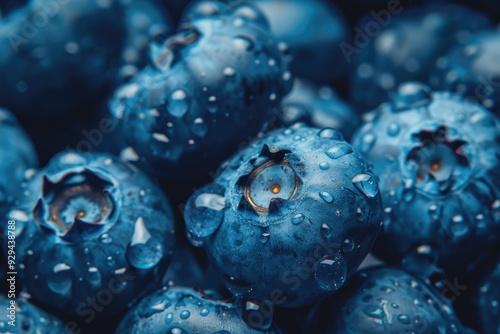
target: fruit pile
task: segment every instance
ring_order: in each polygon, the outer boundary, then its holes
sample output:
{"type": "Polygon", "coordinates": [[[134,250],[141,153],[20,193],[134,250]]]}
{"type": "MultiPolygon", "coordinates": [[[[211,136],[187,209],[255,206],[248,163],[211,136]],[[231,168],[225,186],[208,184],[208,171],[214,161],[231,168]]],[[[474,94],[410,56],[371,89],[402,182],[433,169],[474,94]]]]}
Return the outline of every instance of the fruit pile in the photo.
{"type": "Polygon", "coordinates": [[[500,29],[500,6],[495,0],[442,2],[401,0],[193,0],[1,0],[0,5],[0,307],[0,333],[78,334],[317,333],[500,333],[500,29]]]}

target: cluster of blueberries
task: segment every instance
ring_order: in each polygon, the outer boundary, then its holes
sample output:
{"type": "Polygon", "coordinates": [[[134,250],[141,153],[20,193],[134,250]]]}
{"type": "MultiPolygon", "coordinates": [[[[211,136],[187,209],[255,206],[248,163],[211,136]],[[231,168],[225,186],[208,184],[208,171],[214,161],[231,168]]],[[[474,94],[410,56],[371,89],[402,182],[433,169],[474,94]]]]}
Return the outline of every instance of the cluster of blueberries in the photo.
{"type": "Polygon", "coordinates": [[[401,0],[340,1],[318,0],[0,0],[0,333],[232,334],[269,333],[500,333],[500,57],[499,2],[489,0],[459,3],[401,0]]]}

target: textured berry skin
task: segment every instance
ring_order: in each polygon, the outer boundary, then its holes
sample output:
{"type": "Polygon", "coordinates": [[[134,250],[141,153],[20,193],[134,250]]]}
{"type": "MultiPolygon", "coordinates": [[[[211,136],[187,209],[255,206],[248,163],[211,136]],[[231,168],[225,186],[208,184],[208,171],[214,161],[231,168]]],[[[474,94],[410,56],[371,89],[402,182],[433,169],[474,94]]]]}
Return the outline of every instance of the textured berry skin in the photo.
{"type": "Polygon", "coordinates": [[[500,330],[500,309],[499,305],[500,301],[500,263],[499,261],[495,268],[482,280],[480,285],[475,294],[476,313],[482,333],[498,333],[500,330]]]}
{"type": "Polygon", "coordinates": [[[15,307],[14,311],[15,319],[15,326],[10,325],[11,318],[8,317],[11,313],[9,307],[11,307],[10,299],[3,295],[0,295],[0,333],[21,334],[61,334],[65,333],[70,334],[72,330],[66,330],[65,326],[61,320],[37,307],[30,304],[25,298],[19,298],[15,299],[15,307]]]}
{"type": "MultiPolygon", "coordinates": [[[[26,171],[31,174],[30,170],[37,167],[37,156],[31,141],[27,135],[17,122],[15,118],[11,113],[4,109],[0,108],[0,176],[0,216],[3,216],[6,210],[13,205],[21,190],[20,182],[24,179],[26,171]]],[[[4,226],[5,222],[2,222],[0,229],[4,226]]]]}
{"type": "Polygon", "coordinates": [[[314,332],[319,334],[334,333],[352,334],[365,333],[464,333],[451,305],[443,298],[435,288],[399,269],[387,267],[372,267],[356,273],[342,291],[336,296],[314,307],[306,323],[304,333],[314,332]]]}
{"type": "Polygon", "coordinates": [[[0,75],[2,79],[0,85],[0,105],[8,108],[19,116],[43,118],[58,115],[72,110],[90,99],[97,99],[114,79],[125,33],[120,5],[117,0],[106,1],[104,7],[99,6],[100,1],[74,0],[32,0],[0,21],[0,75]]]}
{"type": "Polygon", "coordinates": [[[286,43],[289,49],[292,60],[290,67],[293,74],[301,78],[315,82],[325,84],[331,83],[342,75],[347,67],[343,54],[338,46],[349,39],[350,35],[348,25],[339,9],[332,3],[321,0],[252,0],[263,12],[269,21],[271,29],[279,41],[286,43]]]}
{"type": "Polygon", "coordinates": [[[324,298],[336,291],[354,271],[371,248],[381,224],[381,204],[376,177],[371,174],[371,168],[365,159],[343,140],[338,130],[310,128],[299,123],[294,127],[272,132],[248,146],[221,166],[213,183],[195,192],[186,205],[184,213],[188,237],[193,244],[199,246],[203,245],[217,269],[224,277],[228,288],[233,294],[260,301],[270,301],[278,306],[289,307],[305,306],[324,298]]]}
{"type": "Polygon", "coordinates": [[[265,331],[257,331],[248,326],[240,317],[240,309],[230,303],[219,301],[190,288],[173,287],[169,288],[165,287],[146,297],[133,309],[125,316],[115,334],[168,333],[188,333],[192,334],[213,333],[236,333],[240,334],[281,333],[281,331],[272,329],[265,331]]]}
{"type": "Polygon", "coordinates": [[[50,161],[48,166],[28,180],[25,195],[16,208],[9,213],[9,218],[16,219],[16,252],[19,278],[25,289],[32,297],[33,301],[45,307],[70,315],[86,313],[91,309],[87,298],[101,299],[100,315],[112,314],[123,310],[130,301],[160,279],[171,256],[174,240],[174,230],[173,215],[168,202],[159,188],[134,167],[106,154],[78,154],[70,152],[59,154],[50,161]],[[112,295],[111,301],[107,298],[112,295]]]}
{"type": "Polygon", "coordinates": [[[437,63],[436,72],[431,80],[432,85],[438,90],[447,90],[456,92],[473,101],[481,104],[485,107],[500,115],[500,68],[498,65],[498,58],[500,54],[500,30],[495,30],[482,33],[475,36],[466,44],[458,46],[450,51],[442,58],[437,63]]]}
{"type": "MultiPolygon", "coordinates": [[[[358,54],[353,51],[351,55],[355,68],[351,86],[351,98],[359,110],[364,112],[374,109],[387,100],[388,93],[404,82],[409,81],[415,81],[428,82],[436,62],[450,48],[461,43],[465,43],[472,34],[489,27],[490,23],[486,17],[463,6],[452,4],[431,4],[422,6],[405,9],[401,13],[394,15],[385,28],[380,25],[382,32],[374,38],[361,39],[363,45],[368,41],[367,45],[358,49],[358,54]]],[[[371,22],[378,22],[370,16],[360,22],[359,27],[363,28],[371,22]]]]}
{"type": "Polygon", "coordinates": [[[498,119],[491,113],[479,105],[447,92],[431,93],[427,86],[415,83],[408,83],[401,86],[393,99],[369,116],[369,120],[354,137],[353,146],[360,150],[374,165],[375,172],[379,177],[385,212],[384,228],[377,241],[373,252],[391,264],[403,264],[408,270],[425,277],[431,273],[435,264],[440,268],[450,272],[466,267],[488,253],[498,240],[500,219],[500,187],[498,181],[500,177],[500,127],[498,119]]]}
{"type": "Polygon", "coordinates": [[[326,86],[318,86],[308,82],[296,79],[291,92],[282,100],[282,120],[285,126],[289,126],[299,121],[305,123],[310,126],[322,128],[329,127],[338,129],[346,139],[351,138],[360,123],[359,117],[350,106],[339,97],[333,88],[326,86]]]}
{"type": "Polygon", "coordinates": [[[122,52],[122,66],[119,72],[120,80],[128,80],[140,70],[147,65],[148,57],[148,45],[153,41],[165,38],[173,32],[172,22],[164,5],[160,0],[123,0],[125,23],[128,32],[122,52]]]}
{"type": "Polygon", "coordinates": [[[189,179],[205,175],[236,149],[240,143],[258,132],[270,116],[273,108],[279,105],[282,97],[290,90],[292,83],[281,53],[260,13],[251,6],[230,7],[216,2],[213,11],[205,12],[192,8],[177,34],[171,37],[162,45],[153,45],[151,52],[152,65],[140,72],[131,83],[119,89],[111,104],[114,115],[123,119],[123,133],[132,149],[126,149],[125,159],[146,161],[160,179],[189,179]]]}

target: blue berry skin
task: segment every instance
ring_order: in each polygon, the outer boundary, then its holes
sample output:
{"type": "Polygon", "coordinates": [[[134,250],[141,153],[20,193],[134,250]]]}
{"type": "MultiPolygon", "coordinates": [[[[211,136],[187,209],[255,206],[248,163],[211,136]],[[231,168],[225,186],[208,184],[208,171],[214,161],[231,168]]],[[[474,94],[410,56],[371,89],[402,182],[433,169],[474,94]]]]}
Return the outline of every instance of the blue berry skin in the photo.
{"type": "Polygon", "coordinates": [[[315,306],[309,315],[304,327],[304,333],[340,333],[347,334],[370,333],[465,333],[454,312],[450,303],[443,298],[435,288],[399,269],[388,267],[372,267],[356,273],[342,291],[337,295],[315,306]]]}
{"type": "MultiPolygon", "coordinates": [[[[7,110],[0,108],[0,176],[0,216],[3,216],[7,210],[15,204],[15,200],[19,197],[21,190],[21,182],[24,178],[26,173],[28,174],[32,173],[34,168],[38,165],[36,152],[30,139],[23,129],[22,129],[13,115],[7,110]]],[[[0,232],[4,228],[5,222],[0,223],[0,232]]]]}
{"type": "Polygon", "coordinates": [[[122,65],[119,72],[119,77],[120,81],[126,81],[147,65],[148,59],[148,47],[150,43],[160,39],[164,39],[173,32],[173,28],[171,19],[164,5],[160,0],[126,0],[122,2],[125,11],[124,15],[126,28],[128,33],[126,39],[122,52],[122,65]]]}
{"type": "Polygon", "coordinates": [[[114,81],[125,33],[121,8],[117,0],[105,1],[71,0],[32,0],[26,5],[12,12],[6,17],[0,20],[0,75],[2,79],[0,85],[0,104],[20,116],[28,118],[46,118],[70,112],[88,100],[102,98],[114,81]]]}
{"type": "Polygon", "coordinates": [[[37,307],[31,304],[24,298],[10,299],[3,295],[0,295],[0,333],[23,334],[53,334],[74,333],[70,330],[67,330],[64,324],[61,320],[37,307]],[[14,326],[8,323],[12,320],[9,316],[11,315],[11,300],[15,300],[14,312],[15,318],[14,326]]]}
{"type": "Polygon", "coordinates": [[[161,190],[142,173],[132,166],[106,154],[79,154],[72,152],[65,152],[54,157],[46,167],[27,181],[25,196],[16,208],[9,212],[9,218],[16,219],[16,252],[20,282],[36,303],[44,307],[70,315],[88,316],[92,306],[88,298],[98,301],[99,316],[113,314],[124,310],[128,303],[159,281],[171,257],[174,245],[174,229],[173,214],[168,202],[161,190]]]}
{"type": "Polygon", "coordinates": [[[241,319],[239,308],[233,304],[218,300],[189,288],[175,287],[164,287],[141,300],[139,304],[125,316],[116,332],[118,334],[165,333],[190,333],[194,334],[213,333],[263,334],[282,333],[277,329],[271,329],[264,331],[255,330],[250,327],[241,319]]]}
{"type": "Polygon", "coordinates": [[[301,80],[296,79],[292,90],[282,101],[281,115],[284,126],[289,126],[299,121],[313,127],[323,128],[328,127],[338,129],[347,140],[351,138],[360,123],[359,115],[353,110],[349,104],[345,102],[339,97],[334,89],[328,86],[320,86],[301,80]]]}
{"type": "Polygon", "coordinates": [[[363,112],[372,110],[387,100],[389,93],[406,81],[418,81],[427,83],[437,60],[442,56],[452,47],[466,42],[471,35],[490,26],[489,20],[482,14],[477,13],[466,7],[454,4],[430,4],[421,6],[404,9],[401,13],[392,16],[388,23],[380,24],[371,16],[362,20],[358,26],[362,31],[375,23],[381,29],[381,33],[373,37],[365,34],[366,38],[359,38],[358,46],[352,44],[353,49],[348,51],[349,56],[354,62],[354,70],[350,93],[351,98],[359,110],[363,112]]]}
{"type": "Polygon", "coordinates": [[[493,30],[475,35],[468,43],[458,46],[450,51],[437,62],[435,72],[431,80],[433,87],[438,90],[447,90],[459,93],[468,99],[481,104],[485,107],[500,115],[500,68],[498,65],[498,58],[500,54],[500,30],[493,30]]]}
{"type": "Polygon", "coordinates": [[[384,206],[384,227],[375,245],[374,253],[387,262],[396,265],[403,265],[409,272],[426,277],[439,267],[450,274],[474,263],[487,254],[498,241],[500,222],[500,124],[497,117],[479,105],[447,92],[432,92],[426,85],[415,83],[406,83],[401,86],[392,100],[367,116],[368,120],[353,138],[353,146],[360,150],[374,165],[375,173],[380,177],[380,185],[384,206]]]}
{"type": "Polygon", "coordinates": [[[290,56],[292,60],[290,67],[293,74],[299,77],[321,84],[328,84],[338,79],[347,70],[347,64],[339,46],[342,42],[346,42],[350,37],[349,29],[347,23],[339,9],[332,3],[321,0],[312,0],[308,1],[298,0],[252,0],[268,19],[271,29],[279,41],[284,42],[289,48],[290,56]]]}
{"type": "Polygon", "coordinates": [[[381,225],[382,207],[377,181],[368,162],[345,141],[337,130],[312,128],[298,123],[293,127],[272,132],[254,142],[231,158],[220,167],[213,183],[195,192],[187,202],[184,213],[187,235],[193,245],[204,246],[215,267],[223,275],[227,287],[235,295],[259,301],[270,301],[280,307],[300,307],[316,302],[335,292],[355,270],[370,250],[381,225]]]}
{"type": "Polygon", "coordinates": [[[500,306],[499,308],[500,300],[500,263],[499,261],[495,268],[485,277],[481,281],[479,287],[476,291],[474,296],[475,300],[476,312],[479,324],[480,327],[483,333],[498,333],[500,330],[500,306]]]}
{"type": "Polygon", "coordinates": [[[151,167],[157,177],[164,180],[187,180],[206,175],[235,150],[240,143],[260,130],[272,113],[272,109],[280,105],[282,97],[291,89],[292,81],[279,48],[258,11],[248,4],[233,8],[216,2],[216,12],[198,12],[196,6],[186,14],[186,19],[177,34],[171,37],[162,45],[151,45],[151,65],[143,70],[127,85],[119,89],[111,104],[113,114],[122,120],[122,131],[129,145],[124,158],[144,162],[151,167]]]}

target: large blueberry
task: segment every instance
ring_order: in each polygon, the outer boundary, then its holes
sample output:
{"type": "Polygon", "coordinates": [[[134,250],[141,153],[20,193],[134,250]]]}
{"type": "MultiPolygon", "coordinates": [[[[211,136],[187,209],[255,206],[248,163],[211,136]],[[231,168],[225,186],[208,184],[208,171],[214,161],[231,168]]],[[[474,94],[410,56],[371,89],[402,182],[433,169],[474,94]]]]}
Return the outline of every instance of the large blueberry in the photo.
{"type": "Polygon", "coordinates": [[[465,98],[481,104],[485,107],[500,115],[500,68],[499,64],[500,54],[500,29],[479,34],[475,36],[467,43],[456,47],[438,61],[436,65],[436,72],[431,79],[431,84],[438,90],[447,90],[456,92],[463,95],[465,98]]]}
{"type": "Polygon", "coordinates": [[[360,111],[369,111],[387,100],[389,92],[395,89],[400,84],[407,81],[416,81],[427,82],[437,60],[449,49],[458,44],[466,42],[473,33],[489,27],[489,21],[484,15],[477,13],[466,7],[454,4],[431,4],[409,8],[401,4],[393,15],[375,16],[370,16],[360,21],[353,43],[348,46],[344,45],[344,52],[349,58],[354,60],[355,69],[350,90],[351,97],[360,111]]]}
{"type": "Polygon", "coordinates": [[[195,192],[188,201],[184,213],[188,237],[194,245],[204,246],[215,266],[224,276],[227,286],[233,294],[260,301],[270,301],[278,306],[297,307],[313,303],[328,296],[340,288],[361,262],[371,248],[381,224],[382,208],[377,179],[373,174],[367,161],[342,139],[340,132],[330,128],[320,129],[297,125],[293,127],[272,132],[251,144],[222,165],[213,183],[195,192]]]}
{"type": "Polygon", "coordinates": [[[37,307],[29,303],[25,297],[8,299],[5,295],[0,295],[0,333],[19,334],[69,334],[73,333],[61,320],[37,307]]]}
{"type": "Polygon", "coordinates": [[[205,175],[239,146],[241,142],[259,131],[271,114],[272,107],[279,106],[282,97],[290,90],[292,82],[285,61],[262,16],[256,9],[247,5],[232,7],[215,2],[211,11],[203,11],[196,7],[186,14],[187,18],[180,27],[179,32],[160,45],[152,44],[151,57],[152,64],[137,75],[131,83],[119,89],[111,104],[114,115],[122,119],[123,133],[131,148],[125,149],[123,157],[130,160],[139,160],[147,162],[161,179],[180,180],[205,175]]]}
{"type": "MultiPolygon", "coordinates": [[[[308,82],[296,79],[292,91],[283,99],[281,108],[282,112],[278,120],[287,126],[299,121],[307,124],[311,126],[320,128],[329,127],[338,129],[347,140],[352,136],[360,122],[359,116],[351,107],[339,97],[334,89],[328,86],[318,86],[308,82]]],[[[270,126],[279,125],[271,123],[270,126]]]]}
{"type": "Polygon", "coordinates": [[[173,287],[164,287],[141,300],[139,304],[126,315],[116,332],[118,334],[161,333],[183,334],[192,333],[212,333],[263,334],[282,333],[278,330],[272,329],[264,331],[254,330],[241,319],[239,307],[231,303],[222,301],[189,288],[173,287]]]}
{"type": "Polygon", "coordinates": [[[347,24],[340,10],[332,3],[322,0],[252,0],[267,17],[272,31],[278,40],[285,43],[289,48],[292,61],[290,66],[293,74],[311,81],[324,84],[330,83],[340,77],[346,70],[348,65],[339,45],[347,41],[350,35],[347,24]]]}
{"type": "Polygon", "coordinates": [[[51,160],[48,166],[27,180],[24,196],[16,207],[7,216],[16,221],[16,259],[20,281],[36,303],[67,314],[88,315],[98,309],[100,315],[112,314],[123,310],[129,302],[145,291],[155,282],[159,281],[171,256],[174,239],[173,215],[167,200],[159,188],[134,167],[106,154],[80,154],[69,152],[59,154],[51,160]]]}
{"type": "Polygon", "coordinates": [[[403,264],[407,269],[425,277],[433,272],[435,265],[450,272],[462,269],[486,255],[498,241],[500,223],[500,123],[494,115],[479,105],[447,92],[432,93],[427,86],[416,83],[402,84],[392,100],[368,116],[371,120],[366,123],[355,136],[353,143],[374,165],[374,169],[379,177],[385,212],[384,228],[375,246],[375,254],[393,264],[403,264]]]}
{"type": "Polygon", "coordinates": [[[435,288],[401,270],[388,267],[373,267],[356,273],[342,291],[337,295],[315,306],[311,312],[302,333],[316,333],[320,334],[333,333],[353,334],[364,333],[380,334],[385,333],[466,333],[460,324],[451,306],[435,288]]]}
{"type": "Polygon", "coordinates": [[[0,78],[0,105],[11,109],[14,113],[28,117],[42,118],[70,111],[91,99],[103,98],[105,90],[114,80],[122,45],[125,35],[121,7],[117,0],[103,1],[75,0],[31,0],[25,5],[9,13],[6,17],[0,18],[0,78]]]}

